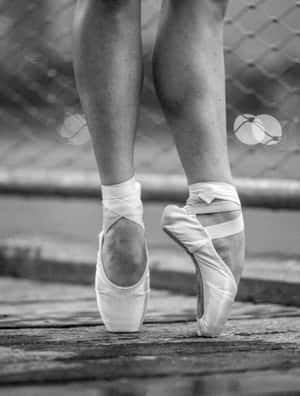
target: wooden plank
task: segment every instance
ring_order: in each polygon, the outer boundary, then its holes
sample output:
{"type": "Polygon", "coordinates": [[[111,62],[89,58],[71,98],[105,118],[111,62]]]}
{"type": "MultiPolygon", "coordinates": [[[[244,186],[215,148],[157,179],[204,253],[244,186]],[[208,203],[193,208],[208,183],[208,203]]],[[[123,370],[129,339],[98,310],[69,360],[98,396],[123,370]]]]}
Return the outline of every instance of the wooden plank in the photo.
{"type": "MultiPolygon", "coordinates": [[[[93,283],[96,251],[88,246],[65,242],[61,243],[48,241],[30,240],[6,240],[0,246],[0,276],[12,276],[50,281],[89,284],[93,283]]],[[[240,285],[237,300],[261,303],[273,303],[300,306],[300,266],[299,259],[293,258],[275,257],[248,257],[246,267],[240,285]]],[[[152,288],[166,289],[191,295],[195,295],[194,274],[194,268],[189,259],[180,249],[163,249],[153,248],[150,253],[152,288]]]]}
{"type": "Polygon", "coordinates": [[[196,338],[195,321],[190,317],[196,298],[156,290],[150,300],[150,308],[148,317],[141,333],[135,334],[112,334],[106,332],[98,317],[92,288],[85,286],[40,283],[32,281],[1,278],[0,286],[0,384],[26,384],[63,381],[84,380],[100,380],[143,377],[151,379],[162,376],[187,375],[191,376],[234,373],[264,370],[286,370],[300,368],[300,308],[237,303],[223,335],[215,339],[196,338]]]}
{"type": "MultiPolygon", "coordinates": [[[[101,322],[96,305],[95,294],[92,286],[76,286],[51,283],[41,283],[33,281],[10,278],[0,278],[0,328],[24,328],[47,327],[65,327],[89,325],[99,325],[101,322]]],[[[196,300],[191,297],[172,294],[166,291],[158,291],[152,290],[146,322],[168,322],[194,320],[195,314],[196,300]]],[[[290,312],[291,315],[300,315],[300,310],[290,312]]],[[[273,314],[280,314],[279,310],[273,314]]]]}
{"type": "Polygon", "coordinates": [[[9,277],[0,277],[0,306],[9,304],[13,305],[16,304],[45,303],[53,301],[56,302],[63,301],[61,302],[70,301],[85,300],[94,298],[94,291],[92,285],[65,284],[50,282],[42,282],[25,279],[9,277]]]}
{"type": "Polygon", "coordinates": [[[31,329],[15,329],[1,330],[0,341],[1,348],[0,359],[0,383],[24,383],[97,379],[111,379],[137,377],[155,377],[165,375],[203,375],[217,373],[300,368],[300,318],[294,318],[292,322],[284,318],[270,319],[237,320],[229,322],[224,335],[216,339],[207,339],[196,337],[194,323],[147,324],[140,334],[110,334],[104,331],[103,326],[92,326],[55,329],[51,328],[31,329]]]}
{"type": "MultiPolygon", "coordinates": [[[[10,278],[0,278],[0,329],[7,328],[66,327],[92,325],[97,325],[101,323],[96,305],[94,291],[92,286],[65,285],[52,283],[41,283],[33,281],[10,278]]],[[[185,321],[195,321],[196,298],[191,296],[185,296],[165,291],[152,290],[149,306],[145,323],[185,321]]],[[[230,319],[247,319],[263,317],[273,318],[280,317],[300,317],[300,308],[266,304],[255,305],[250,303],[237,303],[234,306],[230,319]]]]}
{"type": "Polygon", "coordinates": [[[255,396],[253,395],[267,396],[298,395],[300,390],[300,370],[246,372],[230,374],[217,374],[187,377],[187,376],[176,377],[135,379],[135,378],[110,381],[89,381],[61,384],[10,386],[0,388],[0,395],[11,396],[30,396],[34,395],[45,396],[54,396],[58,395],[71,396],[80,396],[83,394],[87,396],[129,395],[136,396],[146,395],[151,396],[183,396],[210,396],[214,395],[231,396],[255,396]]]}

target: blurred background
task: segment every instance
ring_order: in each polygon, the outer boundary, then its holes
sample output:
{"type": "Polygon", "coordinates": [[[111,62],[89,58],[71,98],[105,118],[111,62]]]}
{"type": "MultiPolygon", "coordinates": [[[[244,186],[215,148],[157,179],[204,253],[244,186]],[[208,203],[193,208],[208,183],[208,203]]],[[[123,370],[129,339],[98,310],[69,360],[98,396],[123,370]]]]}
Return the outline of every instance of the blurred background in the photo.
{"type": "MultiPolygon", "coordinates": [[[[33,172],[44,169],[46,178],[57,170],[67,176],[71,172],[82,171],[93,174],[97,170],[87,129],[74,83],[72,64],[72,17],[75,0],[29,0],[22,2],[15,0],[0,0],[0,168],[9,182],[9,175],[14,171],[33,172]]],[[[300,174],[300,115],[300,2],[295,0],[231,0],[225,23],[225,55],[226,63],[228,139],[232,169],[235,177],[268,178],[300,180],[300,174]],[[283,133],[281,142],[276,145],[245,145],[234,136],[233,129],[234,118],[243,113],[258,115],[265,114],[273,116],[281,123],[283,133]]],[[[76,200],[69,201],[11,197],[2,196],[0,200],[0,239],[5,240],[13,238],[71,240],[75,242],[96,244],[96,235],[100,228],[101,219],[100,202],[76,200]]],[[[183,174],[172,139],[160,110],[153,88],[151,72],[151,58],[161,1],[155,0],[143,0],[143,31],[145,79],[136,151],[136,172],[162,175],[183,174]]],[[[300,255],[300,213],[279,212],[245,209],[248,245],[248,254],[268,253],[286,255],[300,255]]],[[[146,207],[146,218],[150,242],[154,245],[170,245],[159,229],[159,218],[162,205],[149,203],[146,207]]]]}

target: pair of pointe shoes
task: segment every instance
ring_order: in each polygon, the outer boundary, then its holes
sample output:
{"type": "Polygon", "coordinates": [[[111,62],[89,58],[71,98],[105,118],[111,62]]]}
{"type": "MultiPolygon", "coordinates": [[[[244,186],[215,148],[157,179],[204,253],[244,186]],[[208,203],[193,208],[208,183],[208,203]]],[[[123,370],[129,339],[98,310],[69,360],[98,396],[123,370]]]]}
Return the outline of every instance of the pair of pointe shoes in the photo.
{"type": "MultiPolygon", "coordinates": [[[[225,263],[215,249],[212,240],[222,238],[242,232],[244,228],[239,199],[234,187],[222,183],[212,184],[206,183],[204,187],[197,190],[196,198],[188,201],[186,206],[182,208],[172,205],[165,208],[162,218],[162,226],[165,232],[182,247],[190,256],[195,264],[197,281],[201,282],[202,296],[198,296],[198,304],[202,304],[203,310],[203,315],[197,318],[197,332],[199,336],[214,337],[220,334],[230,313],[237,291],[237,284],[231,270],[225,263]],[[232,220],[223,223],[203,227],[197,218],[197,214],[214,213],[228,211],[237,211],[237,216],[232,220]]],[[[110,211],[103,231],[100,235],[95,284],[98,308],[106,329],[111,332],[136,332],[140,330],[145,315],[150,289],[149,260],[147,259],[146,269],[140,280],[135,284],[129,287],[120,287],[111,282],[105,274],[101,258],[101,253],[104,236],[108,229],[120,218],[124,217],[139,224],[143,227],[142,216],[142,208],[138,216],[136,211],[127,210],[110,211]]]]}

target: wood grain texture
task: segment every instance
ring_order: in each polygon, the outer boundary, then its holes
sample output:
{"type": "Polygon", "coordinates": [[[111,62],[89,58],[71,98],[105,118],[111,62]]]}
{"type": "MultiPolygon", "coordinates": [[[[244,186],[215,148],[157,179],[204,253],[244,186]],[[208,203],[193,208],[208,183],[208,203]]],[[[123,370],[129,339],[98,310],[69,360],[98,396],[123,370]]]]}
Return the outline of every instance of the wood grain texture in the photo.
{"type": "Polygon", "coordinates": [[[135,378],[106,381],[81,381],[59,384],[11,386],[7,386],[0,388],[0,395],[11,396],[55,396],[59,395],[70,396],[114,396],[207,396],[221,395],[222,396],[267,396],[298,395],[300,387],[300,370],[294,369],[295,370],[276,371],[275,370],[248,372],[204,375],[198,376],[180,376],[159,378],[135,378]]]}
{"type": "Polygon", "coordinates": [[[142,331],[136,334],[117,334],[107,333],[98,317],[91,288],[87,287],[56,284],[42,284],[37,282],[2,278],[0,282],[1,297],[0,346],[0,384],[24,384],[77,381],[82,380],[117,380],[121,378],[155,378],[163,376],[192,376],[219,375],[266,370],[291,370],[300,369],[300,309],[266,305],[237,304],[222,336],[215,339],[199,338],[196,334],[191,305],[195,302],[193,297],[158,291],[153,293],[148,317],[142,331]]]}
{"type": "Polygon", "coordinates": [[[111,379],[137,377],[150,377],[176,375],[201,375],[219,373],[277,369],[300,368],[300,348],[299,344],[300,318],[294,319],[291,324],[284,318],[245,321],[239,320],[229,323],[223,336],[213,340],[203,339],[195,336],[195,328],[193,323],[148,324],[140,334],[110,334],[105,332],[103,326],[91,326],[62,329],[45,328],[39,329],[17,329],[1,330],[0,383],[63,381],[90,379],[111,379]]]}

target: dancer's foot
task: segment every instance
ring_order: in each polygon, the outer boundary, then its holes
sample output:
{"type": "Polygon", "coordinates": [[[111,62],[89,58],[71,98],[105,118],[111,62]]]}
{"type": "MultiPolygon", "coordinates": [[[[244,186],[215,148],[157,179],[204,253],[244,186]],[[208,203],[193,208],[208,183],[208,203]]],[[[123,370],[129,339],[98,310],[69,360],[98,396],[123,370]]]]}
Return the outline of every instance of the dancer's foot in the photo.
{"type": "Polygon", "coordinates": [[[102,249],[102,261],[105,272],[109,280],[113,283],[119,286],[131,286],[140,280],[145,271],[147,261],[147,257],[145,244],[144,231],[139,224],[137,224],[125,218],[120,218],[105,234],[102,249]]]}
{"type": "Polygon", "coordinates": [[[190,193],[187,205],[183,208],[172,206],[167,207],[164,212],[162,222],[164,230],[184,248],[193,260],[196,269],[198,292],[198,309],[197,314],[198,334],[202,336],[216,336],[220,333],[230,313],[231,307],[236,295],[238,283],[244,264],[244,227],[239,198],[234,187],[229,184],[212,182],[214,183],[198,183],[190,186],[190,193]]]}
{"type": "Polygon", "coordinates": [[[144,237],[143,210],[141,199],[140,185],[133,178],[125,182],[115,185],[102,187],[103,199],[103,230],[100,235],[95,284],[98,308],[103,321],[108,331],[117,332],[134,332],[139,331],[144,319],[150,289],[149,282],[149,267],[147,249],[144,237]]]}
{"type": "MultiPolygon", "coordinates": [[[[240,232],[240,233],[229,236],[222,238],[218,238],[213,240],[213,244],[216,250],[221,257],[228,266],[232,272],[237,284],[239,283],[242,272],[244,267],[245,261],[245,236],[244,231],[240,232]]],[[[203,226],[207,226],[226,222],[232,220],[237,217],[241,213],[234,211],[233,212],[229,212],[205,214],[197,215],[198,220],[203,226]]],[[[203,313],[203,304],[199,304],[199,310],[198,314],[201,316],[203,313]]],[[[201,290],[200,293],[202,296],[203,291],[201,290]]],[[[201,283],[198,287],[201,289],[201,283]]]]}

